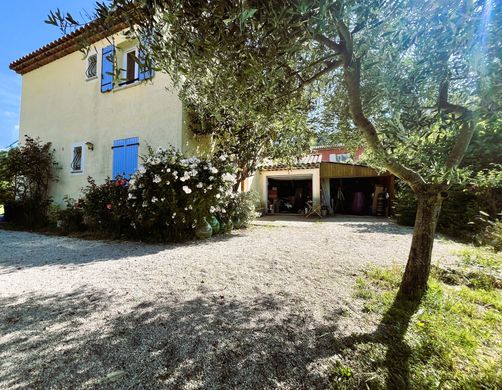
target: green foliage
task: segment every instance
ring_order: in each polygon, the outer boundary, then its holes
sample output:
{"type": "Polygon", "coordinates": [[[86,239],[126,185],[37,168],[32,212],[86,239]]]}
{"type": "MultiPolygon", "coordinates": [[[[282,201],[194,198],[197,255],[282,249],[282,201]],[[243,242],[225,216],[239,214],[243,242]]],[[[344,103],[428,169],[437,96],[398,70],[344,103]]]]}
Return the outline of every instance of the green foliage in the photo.
{"type": "Polygon", "coordinates": [[[217,215],[224,220],[229,220],[231,216],[228,208],[232,187],[235,183],[234,167],[226,155],[220,155],[212,161],[193,157],[187,158],[172,148],[167,150],[160,148],[156,151],[150,150],[149,155],[143,159],[143,166],[128,180],[119,178],[113,181],[109,179],[103,184],[97,185],[93,179],[89,177],[89,184],[83,191],[83,198],[76,203],[69,201],[68,206],[63,213],[64,218],[72,220],[74,226],[78,226],[80,212],[83,212],[83,223],[93,231],[112,237],[128,237],[158,241],[178,241],[192,238],[198,223],[212,214],[217,215]]]}
{"type": "Polygon", "coordinates": [[[259,197],[257,193],[253,192],[241,192],[237,193],[233,193],[231,197],[227,200],[227,209],[232,219],[239,220],[242,225],[245,226],[247,225],[255,219],[257,215],[256,209],[256,205],[259,204],[259,197]]]}
{"type": "Polygon", "coordinates": [[[203,218],[216,213],[224,215],[228,214],[224,200],[227,194],[231,192],[232,187],[235,183],[234,167],[229,163],[227,155],[221,155],[211,161],[194,157],[187,158],[173,149],[164,150],[160,149],[148,156],[145,160],[143,166],[131,179],[129,183],[129,205],[134,211],[134,221],[131,226],[139,233],[157,237],[164,240],[180,240],[192,236],[194,229],[203,218]]]}
{"type": "Polygon", "coordinates": [[[54,227],[66,234],[74,232],[82,232],[87,228],[84,224],[84,213],[80,203],[77,201],[69,197],[65,197],[66,206],[62,208],[56,205],[51,205],[49,209],[49,219],[50,227],[54,227]]]}
{"type": "MultiPolygon", "coordinates": [[[[114,181],[107,179],[104,184],[97,185],[95,180],[89,177],[88,184],[83,190],[83,196],[79,204],[83,212],[83,222],[93,231],[108,235],[115,238],[119,237],[131,231],[130,226],[134,218],[132,211],[127,205],[128,194],[127,181],[119,178],[114,181]]],[[[71,208],[75,207],[72,204],[71,208]]]]}
{"type": "Polygon", "coordinates": [[[37,228],[43,226],[47,221],[47,209],[50,203],[48,195],[49,184],[57,179],[53,170],[57,164],[53,156],[51,143],[43,143],[38,139],[34,139],[26,136],[24,143],[19,147],[10,150],[0,158],[0,171],[1,195],[5,204],[6,219],[15,224],[30,228],[37,228]]]}
{"type": "MultiPolygon", "coordinates": [[[[500,165],[491,164],[490,169],[484,169],[472,175],[466,184],[456,184],[450,189],[448,198],[444,200],[441,213],[439,218],[437,230],[453,237],[470,240],[483,245],[501,247],[500,228],[500,214],[502,210],[502,170],[500,165]]],[[[395,212],[398,223],[411,226],[414,224],[416,208],[416,199],[410,188],[399,182],[396,193],[395,212]]]]}
{"type": "Polygon", "coordinates": [[[455,286],[444,284],[435,273],[429,282],[429,290],[417,310],[413,310],[411,318],[405,305],[396,307],[395,299],[401,276],[402,269],[398,266],[391,268],[375,268],[366,272],[364,278],[360,278],[356,286],[356,296],[363,300],[363,304],[369,316],[379,316],[385,313],[384,317],[381,338],[368,339],[344,349],[342,355],[344,363],[352,368],[352,377],[342,385],[334,383],[333,388],[355,389],[361,386],[376,389],[385,389],[389,382],[398,387],[407,382],[410,389],[440,388],[451,389],[495,389],[502,380],[501,364],[502,344],[500,337],[502,333],[502,294],[500,289],[486,289],[484,285],[477,286],[472,282],[470,287],[465,286],[469,279],[459,278],[455,286]],[[404,328],[403,345],[394,348],[395,352],[389,355],[386,350],[399,341],[404,328]],[[402,329],[403,319],[406,325],[402,329]],[[396,331],[400,336],[393,335],[396,331]]]}

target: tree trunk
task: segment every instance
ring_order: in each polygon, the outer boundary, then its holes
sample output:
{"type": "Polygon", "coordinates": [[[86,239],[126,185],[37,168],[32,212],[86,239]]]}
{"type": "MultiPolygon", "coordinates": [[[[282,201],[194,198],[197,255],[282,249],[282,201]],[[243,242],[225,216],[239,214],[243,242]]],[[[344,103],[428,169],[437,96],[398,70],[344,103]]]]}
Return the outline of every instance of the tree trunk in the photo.
{"type": "Polygon", "coordinates": [[[426,291],[431,265],[431,258],[436,227],[440,211],[443,198],[440,193],[436,192],[432,193],[417,193],[417,211],[411,247],[409,254],[408,260],[400,287],[399,293],[410,300],[420,299],[426,291]]]}

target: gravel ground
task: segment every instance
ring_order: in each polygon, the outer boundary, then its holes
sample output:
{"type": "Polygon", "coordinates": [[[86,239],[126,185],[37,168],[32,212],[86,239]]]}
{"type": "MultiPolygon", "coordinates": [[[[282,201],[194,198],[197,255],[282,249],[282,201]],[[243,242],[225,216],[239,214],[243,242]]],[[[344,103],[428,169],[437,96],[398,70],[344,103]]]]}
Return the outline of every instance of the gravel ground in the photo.
{"type": "MultiPolygon", "coordinates": [[[[412,231],[382,219],[356,218],[336,218],[316,222],[295,218],[280,220],[265,218],[249,229],[207,241],[165,246],[117,242],[93,241],[0,230],[0,388],[95,388],[242,389],[271,388],[288,389],[328,387],[327,370],[336,352],[336,339],[367,331],[374,325],[361,320],[359,303],[351,297],[356,277],[371,264],[386,265],[405,262],[412,231]]],[[[461,245],[438,239],[434,251],[434,262],[449,263],[456,259],[451,253],[461,245]]]]}

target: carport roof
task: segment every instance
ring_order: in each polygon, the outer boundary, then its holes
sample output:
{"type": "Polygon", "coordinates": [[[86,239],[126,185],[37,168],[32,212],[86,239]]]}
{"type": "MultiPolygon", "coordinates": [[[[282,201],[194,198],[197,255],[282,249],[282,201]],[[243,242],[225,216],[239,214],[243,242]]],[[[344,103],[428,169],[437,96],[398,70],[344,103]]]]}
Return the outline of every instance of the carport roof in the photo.
{"type": "Polygon", "coordinates": [[[280,162],[268,161],[260,166],[260,170],[279,170],[302,169],[306,169],[319,168],[322,161],[322,154],[312,154],[310,155],[296,159],[293,161],[288,163],[286,162],[280,162]]]}

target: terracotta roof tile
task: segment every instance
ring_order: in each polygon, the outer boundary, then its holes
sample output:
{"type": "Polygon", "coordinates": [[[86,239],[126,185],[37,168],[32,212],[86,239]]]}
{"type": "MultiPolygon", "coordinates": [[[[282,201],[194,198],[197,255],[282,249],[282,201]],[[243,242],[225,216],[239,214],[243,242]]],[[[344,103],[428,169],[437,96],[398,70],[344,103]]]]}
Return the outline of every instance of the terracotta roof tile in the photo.
{"type": "Polygon", "coordinates": [[[12,62],[8,67],[19,74],[25,74],[42,66],[81,49],[84,39],[86,44],[92,44],[118,32],[126,28],[125,23],[118,23],[110,30],[105,30],[98,21],[93,21],[58,39],[12,62]]]}

